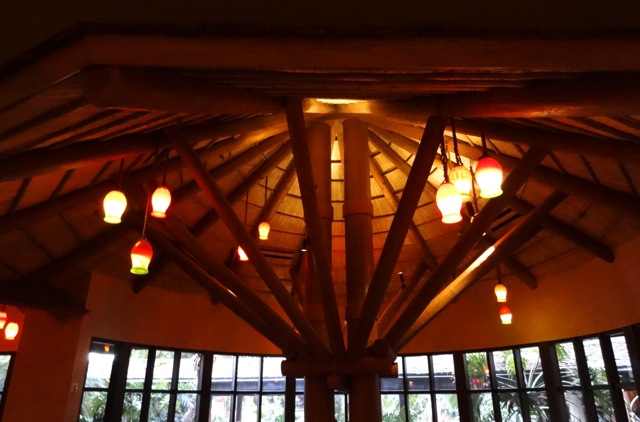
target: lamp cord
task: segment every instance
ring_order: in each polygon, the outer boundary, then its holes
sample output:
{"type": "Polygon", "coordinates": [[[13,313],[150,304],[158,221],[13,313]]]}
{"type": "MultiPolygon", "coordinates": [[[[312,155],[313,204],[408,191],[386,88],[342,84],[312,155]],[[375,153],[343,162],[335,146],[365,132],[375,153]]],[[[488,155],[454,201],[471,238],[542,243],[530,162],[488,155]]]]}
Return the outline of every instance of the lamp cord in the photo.
{"type": "Polygon", "coordinates": [[[461,157],[459,153],[458,147],[458,143],[455,126],[454,118],[452,116],[451,121],[451,126],[453,141],[454,147],[454,151],[457,165],[462,165],[462,162],[461,157]]]}
{"type": "Polygon", "coordinates": [[[148,192],[145,210],[145,214],[143,223],[142,234],[142,239],[145,239],[145,236],[148,218],[149,212],[149,207],[151,199],[151,192],[148,188],[148,192]]]}

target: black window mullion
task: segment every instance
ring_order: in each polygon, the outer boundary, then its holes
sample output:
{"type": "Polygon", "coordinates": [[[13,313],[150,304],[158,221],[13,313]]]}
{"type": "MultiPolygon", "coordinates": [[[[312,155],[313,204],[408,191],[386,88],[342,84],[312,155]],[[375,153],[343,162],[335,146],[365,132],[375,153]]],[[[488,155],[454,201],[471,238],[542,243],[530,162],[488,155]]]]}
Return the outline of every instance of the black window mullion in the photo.
{"type": "Polygon", "coordinates": [[[568,421],[568,417],[565,404],[564,397],[560,388],[560,378],[558,362],[554,344],[546,342],[539,345],[539,348],[544,380],[551,420],[558,421],[568,421]]]}
{"type": "Polygon", "coordinates": [[[233,391],[231,401],[231,421],[236,421],[236,405],[238,398],[237,382],[238,362],[239,356],[234,354],[233,360],[233,364],[234,368],[233,368],[232,391],[233,391]]]}
{"type": "Polygon", "coordinates": [[[428,358],[429,372],[428,370],[429,378],[429,382],[431,399],[432,415],[432,421],[438,421],[437,405],[436,400],[435,377],[433,370],[433,359],[432,355],[429,355],[428,358]]]}
{"type": "Polygon", "coordinates": [[[577,368],[581,386],[582,386],[583,400],[588,421],[598,422],[598,419],[594,397],[589,374],[587,361],[582,340],[574,340],[573,343],[575,353],[577,368]]]}
{"type": "Polygon", "coordinates": [[[471,402],[468,387],[469,383],[466,371],[465,359],[463,353],[454,353],[455,382],[456,386],[458,400],[459,414],[460,420],[463,422],[468,421],[472,421],[472,415],[471,402]]]}
{"type": "Polygon", "coordinates": [[[150,348],[148,352],[147,365],[145,376],[141,406],[140,422],[147,422],[149,415],[150,399],[153,376],[155,365],[156,350],[150,348]]]}
{"type": "Polygon", "coordinates": [[[404,407],[405,421],[409,422],[409,405],[408,400],[409,390],[408,386],[407,373],[406,361],[403,356],[398,356],[397,359],[400,359],[402,363],[403,373],[402,378],[403,390],[403,394],[402,394],[404,402],[404,407]]]}
{"type": "Polygon", "coordinates": [[[175,418],[176,403],[178,391],[178,387],[179,369],[181,358],[182,353],[179,351],[175,351],[174,356],[172,372],[172,378],[170,384],[169,398],[168,415],[168,422],[174,422],[175,418]]]}
{"type": "Polygon", "coordinates": [[[600,334],[599,337],[602,354],[605,366],[605,370],[609,386],[615,416],[617,421],[627,421],[627,416],[626,407],[620,386],[618,372],[610,336],[606,334],[600,334]]]}
{"type": "Polygon", "coordinates": [[[263,384],[262,382],[263,366],[264,357],[260,357],[259,364],[259,368],[258,389],[258,398],[257,409],[258,421],[260,421],[263,394],[262,390],[263,384]]]}
{"type": "Polygon", "coordinates": [[[495,422],[502,422],[500,402],[500,396],[498,388],[497,378],[495,372],[495,367],[493,353],[491,352],[487,352],[487,362],[489,370],[489,377],[491,388],[491,392],[495,422]]]}
{"type": "Polygon", "coordinates": [[[522,414],[523,422],[531,422],[531,419],[529,407],[529,398],[526,389],[526,385],[524,379],[523,368],[521,354],[519,349],[514,349],[513,353],[515,374],[516,376],[518,392],[522,414]]]}
{"type": "Polygon", "coordinates": [[[296,378],[292,376],[287,376],[285,379],[285,417],[284,422],[295,422],[295,416],[296,394],[296,378]]]}
{"type": "Polygon", "coordinates": [[[114,361],[110,378],[109,390],[105,407],[105,421],[116,422],[121,420],[123,409],[128,368],[131,352],[131,344],[119,344],[114,347],[115,351],[114,361]]]}
{"type": "Polygon", "coordinates": [[[638,325],[624,328],[625,338],[630,359],[636,392],[640,393],[640,336],[638,332],[638,325]]]}
{"type": "Polygon", "coordinates": [[[213,353],[202,353],[201,369],[199,383],[199,395],[197,401],[197,422],[208,422],[209,420],[210,409],[211,403],[212,377],[213,353]]]}

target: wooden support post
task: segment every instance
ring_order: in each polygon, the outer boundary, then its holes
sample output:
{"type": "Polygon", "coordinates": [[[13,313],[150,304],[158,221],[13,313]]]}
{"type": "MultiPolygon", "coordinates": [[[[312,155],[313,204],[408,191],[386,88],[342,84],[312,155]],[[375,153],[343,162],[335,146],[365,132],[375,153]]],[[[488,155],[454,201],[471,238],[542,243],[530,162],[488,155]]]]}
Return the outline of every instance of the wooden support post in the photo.
{"type": "Polygon", "coordinates": [[[394,269],[410,224],[421,194],[426,184],[439,145],[442,139],[444,127],[441,116],[433,116],[428,119],[423,136],[407,181],[406,186],[390,228],[363,305],[361,318],[351,342],[349,351],[352,356],[361,356],[365,349],[367,340],[374,324],[389,283],[390,278],[394,269]]]}
{"type": "Polygon", "coordinates": [[[316,186],[311,169],[311,162],[306,137],[304,119],[300,100],[290,99],[286,106],[286,110],[294,157],[304,212],[304,218],[311,243],[314,262],[322,292],[323,306],[331,350],[335,359],[342,360],[344,353],[344,346],[340,319],[331,270],[330,251],[323,247],[327,243],[322,225],[316,190],[316,186]]]}
{"type": "Polygon", "coordinates": [[[397,352],[402,339],[413,325],[431,299],[443,288],[448,284],[451,275],[459,264],[515,194],[519,188],[547,154],[546,150],[532,148],[526,153],[518,167],[511,172],[503,184],[503,195],[490,200],[476,217],[474,221],[437,267],[390,329],[385,334],[384,338],[388,341],[397,352]]]}
{"type": "Polygon", "coordinates": [[[567,195],[557,190],[532,212],[522,219],[500,239],[443,289],[425,300],[427,305],[415,324],[397,345],[398,349],[404,346],[409,341],[425,326],[461,294],[470,285],[485,275],[507,257],[532,238],[535,232],[540,230],[539,221],[561,202],[567,195]]]}
{"type": "Polygon", "coordinates": [[[171,136],[172,142],[178,153],[192,173],[197,182],[234,237],[246,252],[252,264],[285,312],[308,343],[318,355],[328,358],[328,351],[308,321],[292,299],[284,285],[264,257],[255,242],[246,231],[242,223],[226,199],[224,194],[210,176],[189,145],[177,138],[171,136]]]}
{"type": "Polygon", "coordinates": [[[344,147],[344,156],[343,161],[345,185],[345,201],[343,207],[343,214],[345,222],[346,266],[346,283],[347,301],[345,313],[349,343],[351,343],[357,325],[359,320],[364,299],[373,273],[373,239],[372,229],[373,207],[371,200],[371,186],[369,164],[369,154],[367,130],[366,124],[358,119],[350,118],[343,121],[344,147]]]}

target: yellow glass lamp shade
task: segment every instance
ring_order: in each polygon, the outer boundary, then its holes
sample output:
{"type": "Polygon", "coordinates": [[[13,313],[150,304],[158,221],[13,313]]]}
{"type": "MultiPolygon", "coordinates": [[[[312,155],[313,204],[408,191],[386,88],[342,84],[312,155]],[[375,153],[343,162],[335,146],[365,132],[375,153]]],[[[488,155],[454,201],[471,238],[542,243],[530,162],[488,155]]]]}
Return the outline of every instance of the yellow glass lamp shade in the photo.
{"type": "Polygon", "coordinates": [[[153,250],[150,243],[145,239],[141,239],[134,245],[131,251],[131,255],[132,267],[130,271],[131,273],[139,275],[144,275],[149,273],[148,268],[150,263],[153,256],[153,250]]]}
{"type": "Polygon", "coordinates": [[[502,303],[506,302],[507,300],[507,291],[506,286],[501,283],[499,283],[495,286],[494,290],[497,300],[497,302],[502,303]]]}
{"type": "Polygon", "coordinates": [[[463,202],[468,202],[473,199],[471,194],[473,181],[471,173],[465,166],[461,165],[456,165],[449,172],[449,178],[450,182],[454,184],[460,193],[463,202]]]}
{"type": "Polygon", "coordinates": [[[156,188],[151,198],[152,206],[151,216],[158,218],[166,218],[166,212],[171,202],[171,194],[168,188],[164,186],[159,186],[161,187],[156,188]]]}
{"type": "Polygon", "coordinates": [[[262,240],[267,240],[270,230],[270,224],[265,221],[260,223],[258,229],[259,235],[259,239],[262,240]]]}
{"type": "Polygon", "coordinates": [[[446,224],[453,224],[461,221],[462,217],[460,213],[462,202],[461,196],[454,184],[445,181],[438,189],[436,196],[437,205],[442,214],[442,222],[446,224]]]}
{"type": "Polygon", "coordinates": [[[507,325],[512,323],[512,314],[509,308],[505,305],[500,308],[500,317],[502,324],[503,324],[507,325]]]}
{"type": "Polygon", "coordinates": [[[121,222],[121,218],[126,208],[127,204],[127,200],[125,196],[122,192],[117,190],[113,190],[108,193],[105,197],[103,201],[103,206],[105,214],[104,221],[111,224],[118,224],[121,222]]]}
{"type": "Polygon", "coordinates": [[[8,314],[4,311],[0,311],[0,329],[2,329],[4,328],[8,318],[7,315],[8,314]]]}
{"type": "Polygon", "coordinates": [[[10,340],[14,340],[16,337],[19,331],[19,326],[16,322],[12,322],[8,324],[7,325],[4,330],[5,332],[5,339],[10,340]]]}
{"type": "Polygon", "coordinates": [[[238,260],[244,262],[249,261],[249,259],[245,252],[244,251],[241,246],[238,246],[237,250],[238,260]]]}
{"type": "Polygon", "coordinates": [[[498,161],[489,157],[480,158],[476,168],[475,176],[481,191],[479,195],[483,198],[491,198],[499,196],[502,194],[501,183],[502,185],[502,168],[498,161]]]}

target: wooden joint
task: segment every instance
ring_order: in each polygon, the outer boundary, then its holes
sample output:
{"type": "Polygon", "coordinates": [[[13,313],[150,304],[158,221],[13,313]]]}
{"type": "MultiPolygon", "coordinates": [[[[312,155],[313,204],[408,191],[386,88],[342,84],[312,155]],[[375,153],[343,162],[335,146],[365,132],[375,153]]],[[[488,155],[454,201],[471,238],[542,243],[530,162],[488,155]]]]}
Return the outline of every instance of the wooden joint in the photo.
{"type": "Polygon", "coordinates": [[[347,216],[355,214],[364,214],[372,216],[373,214],[373,206],[370,200],[349,200],[344,203],[343,208],[343,216],[347,216]]]}

